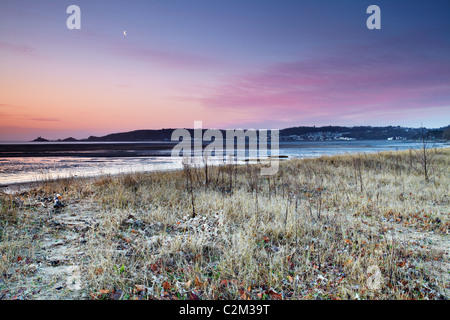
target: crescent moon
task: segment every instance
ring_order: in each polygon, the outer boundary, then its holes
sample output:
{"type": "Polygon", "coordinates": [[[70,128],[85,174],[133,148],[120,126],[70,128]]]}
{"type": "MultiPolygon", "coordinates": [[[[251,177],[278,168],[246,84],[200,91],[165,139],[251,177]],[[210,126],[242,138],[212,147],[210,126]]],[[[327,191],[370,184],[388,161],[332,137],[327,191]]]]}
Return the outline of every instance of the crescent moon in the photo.
{"type": "Polygon", "coordinates": [[[124,36],[127,36],[125,29],[123,32],[124,36]]]}

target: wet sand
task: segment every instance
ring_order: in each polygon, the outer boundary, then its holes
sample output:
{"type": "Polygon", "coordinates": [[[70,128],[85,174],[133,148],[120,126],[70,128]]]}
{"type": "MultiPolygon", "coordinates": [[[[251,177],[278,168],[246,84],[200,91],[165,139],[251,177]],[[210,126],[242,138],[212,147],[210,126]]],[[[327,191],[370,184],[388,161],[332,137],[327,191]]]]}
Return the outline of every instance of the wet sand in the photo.
{"type": "Polygon", "coordinates": [[[25,144],[8,144],[0,145],[0,158],[23,157],[62,157],[66,156],[79,157],[128,157],[151,156],[170,156],[171,150],[178,142],[159,142],[151,143],[131,142],[129,143],[47,143],[25,144]]]}

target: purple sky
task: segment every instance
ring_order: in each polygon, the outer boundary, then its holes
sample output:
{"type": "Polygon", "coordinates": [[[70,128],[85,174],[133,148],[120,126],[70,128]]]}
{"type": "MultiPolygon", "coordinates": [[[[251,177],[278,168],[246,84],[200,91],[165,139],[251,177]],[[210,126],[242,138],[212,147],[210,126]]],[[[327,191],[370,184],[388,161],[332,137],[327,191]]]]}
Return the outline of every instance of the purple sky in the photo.
{"type": "Polygon", "coordinates": [[[239,0],[71,1],[30,1],[17,0],[0,2],[0,140],[29,140],[41,135],[50,139],[72,136],[77,138],[138,129],[192,127],[195,120],[203,120],[203,127],[237,128],[283,128],[302,125],[390,125],[440,127],[450,124],[450,2],[446,0],[424,1],[239,0]],[[81,9],[81,30],[68,30],[66,7],[76,3],[81,9]],[[366,8],[373,3],[381,8],[381,30],[368,30],[366,8]]]}

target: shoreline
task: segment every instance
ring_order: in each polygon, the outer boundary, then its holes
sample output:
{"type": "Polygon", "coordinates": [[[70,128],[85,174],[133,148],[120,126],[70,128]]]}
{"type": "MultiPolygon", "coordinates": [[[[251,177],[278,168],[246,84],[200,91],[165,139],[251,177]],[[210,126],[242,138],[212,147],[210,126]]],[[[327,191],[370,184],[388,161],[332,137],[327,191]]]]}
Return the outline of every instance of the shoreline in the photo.
{"type": "Polygon", "coordinates": [[[0,184],[0,193],[8,194],[12,194],[20,192],[26,192],[35,188],[39,188],[43,184],[48,183],[59,182],[67,180],[87,180],[89,183],[96,179],[99,179],[110,176],[114,178],[123,175],[129,175],[145,173],[158,172],[166,172],[170,171],[183,170],[178,168],[172,168],[170,169],[161,169],[145,171],[132,171],[128,172],[106,173],[100,173],[95,175],[77,176],[60,177],[56,177],[52,179],[46,179],[35,181],[30,181],[16,182],[5,184],[0,184]]]}
{"type": "MultiPolygon", "coordinates": [[[[123,175],[157,172],[162,172],[184,170],[181,168],[165,168],[167,169],[158,168],[153,170],[145,170],[129,171],[106,173],[99,172],[98,174],[79,175],[70,175],[66,177],[61,176],[52,178],[46,178],[39,180],[14,182],[3,184],[0,183],[0,193],[9,194],[13,194],[19,192],[25,192],[33,189],[33,187],[37,188],[41,185],[50,182],[55,182],[73,179],[80,180],[87,180],[91,181],[100,178],[109,176],[116,177],[123,175]]],[[[339,153],[332,155],[322,154],[318,156],[310,157],[294,157],[283,155],[278,155],[278,160],[283,161],[310,160],[338,156],[352,156],[360,154],[360,152],[356,152],[352,153],[339,153]]],[[[406,149],[404,150],[387,150],[368,152],[361,154],[377,154],[387,152],[402,153],[412,149],[406,149]]],[[[209,166],[216,166],[221,164],[216,164],[210,163],[209,166]]],[[[446,145],[441,147],[444,149],[450,147],[446,145]]],[[[238,163],[238,165],[247,165],[247,163],[238,163]]],[[[157,156],[163,158],[167,158],[167,156],[157,156]]]]}
{"type": "MultiPolygon", "coordinates": [[[[0,144],[0,159],[5,158],[36,157],[78,157],[82,158],[95,157],[111,158],[128,157],[145,157],[149,156],[170,157],[172,148],[180,142],[178,141],[159,141],[135,142],[132,141],[128,142],[103,142],[81,143],[76,142],[70,143],[65,142],[35,143],[31,142],[23,143],[0,144]]],[[[326,149],[333,148],[358,148],[364,146],[369,146],[371,142],[386,142],[386,140],[357,140],[351,141],[326,140],[322,141],[280,141],[279,146],[287,149],[298,148],[308,148],[315,146],[326,149]]],[[[413,144],[417,142],[413,140],[397,141],[389,141],[400,146],[407,144],[413,144]]],[[[440,140],[435,142],[444,147],[450,147],[450,141],[440,140]]],[[[209,145],[205,142],[203,148],[209,145]]]]}
{"type": "MultiPolygon", "coordinates": [[[[95,174],[89,173],[78,175],[69,174],[66,176],[57,176],[53,178],[43,178],[39,180],[35,180],[0,183],[0,193],[11,194],[19,192],[24,192],[47,182],[59,181],[71,179],[87,179],[91,180],[97,178],[108,176],[117,176],[130,174],[156,172],[160,172],[182,170],[182,168],[175,167],[173,168],[158,168],[147,170],[126,171],[112,172],[111,173],[99,172],[95,174]]],[[[101,143],[92,143],[91,148],[103,147],[107,144],[111,153],[103,153],[96,155],[87,153],[75,155],[70,153],[63,153],[60,155],[53,154],[39,155],[34,155],[37,153],[27,153],[27,155],[15,156],[9,158],[27,158],[40,157],[44,158],[53,157],[61,157],[86,158],[91,157],[111,159],[112,158],[136,158],[155,157],[163,159],[166,158],[171,158],[170,154],[155,153],[150,155],[141,155],[126,153],[130,147],[136,147],[141,148],[148,147],[149,143],[113,143],[109,144],[101,143]],[[117,146],[121,146],[121,150],[117,150],[117,146]],[[124,154],[119,155],[122,151],[124,154]]],[[[314,156],[297,157],[286,155],[278,155],[279,161],[285,161],[307,159],[316,159],[324,157],[328,157],[348,155],[367,154],[374,154],[386,152],[392,152],[397,153],[406,152],[413,149],[411,148],[400,150],[376,150],[364,152],[356,152],[329,154],[322,154],[314,156]]],[[[169,151],[169,145],[164,143],[160,144],[158,142],[158,147],[154,146],[151,148],[155,151],[161,150],[161,146],[166,147],[169,151]]],[[[437,148],[440,149],[445,149],[450,147],[450,143],[448,141],[437,148]]],[[[75,146],[63,142],[60,147],[64,148],[68,146],[75,146]]],[[[8,145],[0,145],[0,161],[3,157],[1,152],[3,147],[8,145]]],[[[290,144],[283,146],[287,149],[297,147],[290,144]]],[[[41,153],[49,145],[41,144],[41,153]]],[[[84,145],[76,145],[75,149],[81,150],[84,145]]],[[[209,163],[209,166],[215,166],[220,164],[209,163]]],[[[330,146],[322,146],[326,150],[330,146]]],[[[22,145],[24,148],[28,145],[22,145]]],[[[247,163],[238,163],[244,165],[247,163]]],[[[171,144],[170,148],[174,147],[171,144]]]]}

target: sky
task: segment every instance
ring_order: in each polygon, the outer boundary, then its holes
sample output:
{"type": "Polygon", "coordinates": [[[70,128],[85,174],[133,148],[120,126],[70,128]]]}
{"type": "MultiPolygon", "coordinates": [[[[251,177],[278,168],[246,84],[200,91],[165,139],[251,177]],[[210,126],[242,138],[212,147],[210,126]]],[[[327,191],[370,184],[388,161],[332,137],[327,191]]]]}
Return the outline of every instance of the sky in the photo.
{"type": "Polygon", "coordinates": [[[278,129],[296,126],[312,126],[339,125],[346,126],[369,125],[376,126],[393,125],[435,128],[450,125],[450,2],[446,0],[421,1],[355,0],[173,0],[128,1],[83,0],[0,1],[0,141],[27,141],[40,136],[49,139],[72,137],[79,138],[141,129],[192,128],[195,121],[202,121],[203,128],[235,128],[278,129]],[[81,11],[81,29],[68,30],[66,22],[71,15],[65,12],[70,5],[78,5],[81,11]],[[381,8],[381,29],[368,30],[366,22],[370,15],[366,11],[371,4],[381,8]]]}

